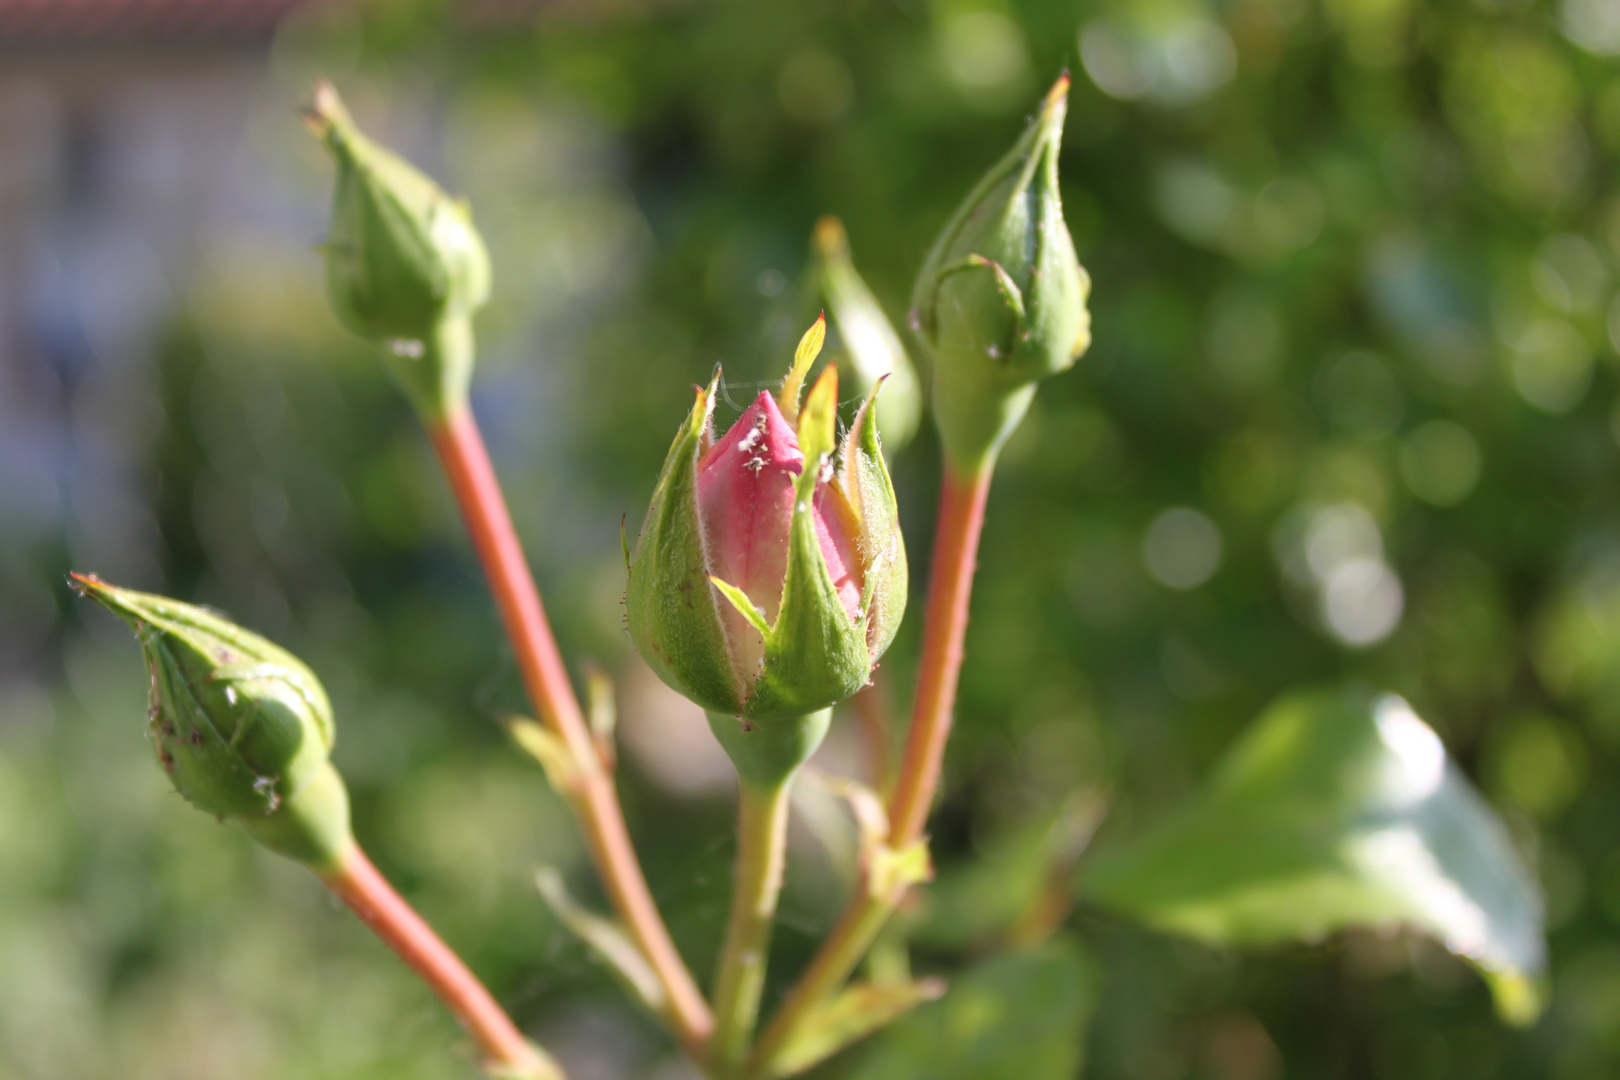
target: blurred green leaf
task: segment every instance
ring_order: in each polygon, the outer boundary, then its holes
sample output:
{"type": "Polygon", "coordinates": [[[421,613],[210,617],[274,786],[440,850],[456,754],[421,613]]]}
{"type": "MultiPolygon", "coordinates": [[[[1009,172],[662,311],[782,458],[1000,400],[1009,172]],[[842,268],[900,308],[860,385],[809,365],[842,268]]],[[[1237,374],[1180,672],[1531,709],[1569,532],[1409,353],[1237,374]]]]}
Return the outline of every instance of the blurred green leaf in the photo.
{"type": "Polygon", "coordinates": [[[581,940],[602,963],[613,973],[634,999],[654,1015],[662,1016],[668,1003],[662,985],[641,952],[618,922],[592,912],[572,898],[560,873],[552,867],[541,867],[535,875],[536,887],[555,917],[581,940]]]}
{"type": "Polygon", "coordinates": [[[1085,1028],[1098,999],[1099,976],[1096,967],[1073,939],[1062,935],[1032,949],[1004,954],[978,964],[953,979],[945,997],[910,1014],[885,1033],[851,1075],[856,1080],[1071,1080],[1080,1073],[1085,1028]]]}
{"type": "Polygon", "coordinates": [[[1496,815],[1453,765],[1437,735],[1397,696],[1320,692],[1289,697],[1272,706],[1220,764],[1211,785],[1196,802],[1155,831],[1102,857],[1082,882],[1083,896],[1158,928],[1217,944],[1255,945],[1294,940],[1313,941],[1350,926],[1411,927],[1427,932],[1480,969],[1490,985],[1503,1018],[1527,1024],[1543,1007],[1537,984],[1546,963],[1541,895],[1496,815]]]}
{"type": "Polygon", "coordinates": [[[796,1037],[775,1054],[765,1066],[764,1075],[781,1077],[797,1075],[884,1026],[921,1004],[938,998],[946,991],[943,980],[931,979],[890,983],[863,983],[850,986],[809,1018],[796,1037]]]}
{"type": "Polygon", "coordinates": [[[935,949],[967,949],[1015,931],[1020,921],[1037,911],[1049,889],[1067,893],[1066,880],[1107,808],[1100,794],[1089,792],[1075,795],[1054,811],[1019,823],[963,861],[941,868],[934,883],[923,893],[923,909],[917,924],[908,934],[911,941],[935,949]]]}

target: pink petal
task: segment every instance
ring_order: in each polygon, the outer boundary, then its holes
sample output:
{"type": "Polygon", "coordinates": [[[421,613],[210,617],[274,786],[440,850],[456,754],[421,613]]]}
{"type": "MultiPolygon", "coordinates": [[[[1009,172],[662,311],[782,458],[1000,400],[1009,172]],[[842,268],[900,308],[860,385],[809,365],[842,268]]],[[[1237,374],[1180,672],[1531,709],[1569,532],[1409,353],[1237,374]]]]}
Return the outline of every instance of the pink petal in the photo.
{"type": "MultiPolygon", "coordinates": [[[[699,513],[707,539],[710,573],[743,590],[773,624],[779,611],[785,578],[796,481],[805,464],[795,432],[782,415],[772,394],[762,392],[720,441],[699,462],[697,497],[699,513]]],[[[846,511],[836,490],[819,484],[813,512],[818,541],[847,613],[854,619],[860,604],[860,569],[846,511]]],[[[755,675],[763,655],[763,639],[729,603],[720,604],[736,661],[745,680],[755,675]]]]}

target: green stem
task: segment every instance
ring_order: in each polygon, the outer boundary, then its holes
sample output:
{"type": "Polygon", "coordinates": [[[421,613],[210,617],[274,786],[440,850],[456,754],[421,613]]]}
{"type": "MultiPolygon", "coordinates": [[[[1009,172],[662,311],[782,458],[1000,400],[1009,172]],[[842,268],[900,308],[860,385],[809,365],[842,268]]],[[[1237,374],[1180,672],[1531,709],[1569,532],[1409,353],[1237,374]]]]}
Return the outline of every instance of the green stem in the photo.
{"type": "MultiPolygon", "coordinates": [[[[890,801],[888,846],[899,851],[920,840],[938,786],[963,656],[970,595],[995,455],[993,450],[972,469],[955,468],[947,461],[942,487],[917,688],[906,749],[890,801]]],[[[750,1061],[749,1076],[769,1075],[771,1059],[794,1039],[802,1024],[833,996],[852,973],[903,896],[904,888],[897,892],[878,886],[865,867],[848,908],[763,1034],[750,1061]]]]}
{"type": "Polygon", "coordinates": [[[782,883],[793,774],[777,784],[758,784],[745,780],[739,783],[737,852],[733,898],[728,927],[718,966],[714,1000],[716,1027],[711,1046],[711,1066],[722,1076],[734,1076],[745,1058],[757,1019],[766,971],[770,937],[782,883]]]}

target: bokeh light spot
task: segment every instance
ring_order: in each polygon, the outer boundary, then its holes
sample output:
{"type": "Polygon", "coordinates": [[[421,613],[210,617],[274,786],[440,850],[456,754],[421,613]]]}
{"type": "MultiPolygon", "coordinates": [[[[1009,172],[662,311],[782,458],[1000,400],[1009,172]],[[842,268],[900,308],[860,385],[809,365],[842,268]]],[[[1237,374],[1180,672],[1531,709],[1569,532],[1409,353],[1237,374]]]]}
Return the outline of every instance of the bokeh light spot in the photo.
{"type": "Polygon", "coordinates": [[[1150,575],[1163,586],[1180,590],[1195,588],[1209,580],[1219,567],[1222,556],[1222,543],[1219,531],[1209,517],[1191,508],[1177,507],[1162,512],[1150,525],[1143,540],[1143,557],[1150,575]]]}

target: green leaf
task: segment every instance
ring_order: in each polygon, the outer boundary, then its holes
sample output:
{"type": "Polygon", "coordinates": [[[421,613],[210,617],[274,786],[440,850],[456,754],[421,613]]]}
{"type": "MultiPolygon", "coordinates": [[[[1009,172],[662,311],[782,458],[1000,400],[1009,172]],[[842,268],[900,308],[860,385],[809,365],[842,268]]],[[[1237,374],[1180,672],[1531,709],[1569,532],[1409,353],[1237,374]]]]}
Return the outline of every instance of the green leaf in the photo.
{"type": "Polygon", "coordinates": [[[1082,883],[1083,896],[1160,929],[1218,944],[1255,945],[1298,940],[1313,941],[1346,927],[1410,927],[1429,933],[1480,970],[1491,986],[1501,1016],[1512,1023],[1529,1023],[1541,1010],[1538,981],[1546,965],[1542,897],[1497,816],[1450,761],[1438,737],[1400,697],[1328,692],[1292,696],[1272,706],[1221,763],[1208,790],[1194,804],[1148,835],[1098,860],[1082,883]]]}
{"type": "Polygon", "coordinates": [[[660,981],[641,952],[617,922],[592,912],[577,902],[568,891],[560,873],[552,867],[543,867],[536,872],[535,884],[543,899],[556,918],[581,940],[609,969],[638,1002],[655,1015],[662,1016],[666,1013],[667,999],[660,981]]]}
{"type": "Polygon", "coordinates": [[[764,1075],[778,1077],[793,1076],[810,1068],[846,1047],[888,1025],[919,1005],[939,998],[945,991],[945,983],[937,978],[887,984],[862,983],[848,987],[829,1003],[808,1018],[793,1040],[765,1065],[764,1075]]]}
{"type": "Polygon", "coordinates": [[[939,868],[933,884],[920,894],[921,910],[909,940],[930,949],[960,950],[978,947],[1017,932],[1021,922],[1040,909],[1043,899],[1051,890],[1063,897],[1067,880],[1107,807],[1100,795],[1077,795],[1058,809],[1020,823],[991,838],[974,856],[939,868]]]}
{"type": "Polygon", "coordinates": [[[974,966],[953,979],[945,997],[904,1017],[884,1034],[850,1076],[856,1080],[1072,1080],[1081,1072],[1085,1028],[1097,1002],[1099,980],[1096,968],[1074,940],[1060,935],[1033,949],[1003,954],[974,966]]]}

